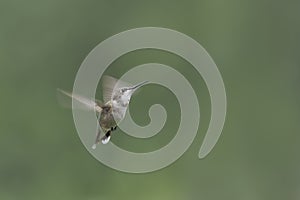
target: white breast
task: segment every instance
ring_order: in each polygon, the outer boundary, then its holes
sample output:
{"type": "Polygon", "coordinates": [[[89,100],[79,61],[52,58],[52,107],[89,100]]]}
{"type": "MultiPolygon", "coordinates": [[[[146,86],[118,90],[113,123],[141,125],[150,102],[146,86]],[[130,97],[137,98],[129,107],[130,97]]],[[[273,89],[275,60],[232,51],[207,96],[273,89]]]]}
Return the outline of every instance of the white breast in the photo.
{"type": "Polygon", "coordinates": [[[114,118],[114,119],[117,123],[121,121],[125,116],[128,105],[128,104],[123,105],[117,102],[118,101],[113,101],[112,104],[112,111],[114,118]]]}

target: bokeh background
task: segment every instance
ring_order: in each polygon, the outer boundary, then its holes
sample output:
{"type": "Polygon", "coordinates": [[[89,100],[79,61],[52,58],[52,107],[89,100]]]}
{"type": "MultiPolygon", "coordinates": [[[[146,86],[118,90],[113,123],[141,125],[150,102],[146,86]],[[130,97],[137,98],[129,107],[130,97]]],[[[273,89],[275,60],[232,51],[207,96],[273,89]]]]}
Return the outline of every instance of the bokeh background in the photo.
{"type": "MultiPolygon", "coordinates": [[[[89,200],[102,199],[203,199],[207,200],[226,199],[261,200],[276,199],[300,200],[300,95],[299,91],[300,77],[300,1],[295,0],[279,1],[263,0],[195,1],[140,1],[136,0],[122,1],[79,1],[63,0],[29,1],[0,0],[0,196],[2,200],[19,199],[25,200],[44,199],[85,199],[89,200]],[[206,86],[200,75],[196,74],[190,65],[173,54],[155,50],[145,50],[133,52],[121,57],[112,64],[106,73],[118,77],[134,66],[150,62],[158,62],[172,66],[186,76],[197,90],[201,111],[200,129],[192,145],[180,159],[169,167],[148,174],[127,174],[110,169],[93,158],[82,144],[75,130],[71,111],[62,108],[58,105],[56,97],[56,88],[72,89],[74,79],[82,61],[93,48],[107,37],[128,29],[145,26],[153,26],[169,28],[185,33],[203,45],[217,64],[223,77],[227,92],[228,104],[227,120],[221,138],[209,156],[202,160],[198,159],[197,155],[209,122],[210,114],[210,101],[206,86]]],[[[148,140],[133,139],[119,131],[113,141],[122,147],[132,151],[143,152],[159,148],[171,140],[178,126],[179,114],[178,103],[173,94],[165,88],[150,85],[141,90],[133,99],[130,109],[136,122],[141,125],[149,123],[148,109],[152,103],[161,103],[167,110],[169,117],[166,125],[158,135],[148,140]]],[[[101,99],[101,89],[96,96],[101,99]]]]}

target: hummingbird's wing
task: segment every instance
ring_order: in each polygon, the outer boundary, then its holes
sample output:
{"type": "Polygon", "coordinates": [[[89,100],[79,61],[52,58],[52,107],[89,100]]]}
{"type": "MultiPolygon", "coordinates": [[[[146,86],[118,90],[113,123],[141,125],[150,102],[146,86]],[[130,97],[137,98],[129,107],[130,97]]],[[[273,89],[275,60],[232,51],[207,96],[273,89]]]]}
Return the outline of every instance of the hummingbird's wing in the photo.
{"type": "Polygon", "coordinates": [[[111,99],[114,94],[114,90],[117,91],[115,90],[125,87],[129,87],[133,85],[128,83],[127,83],[123,81],[117,79],[113,77],[106,75],[104,75],[102,79],[103,80],[102,83],[103,95],[103,99],[105,103],[111,100],[111,99]]]}
{"type": "Polygon", "coordinates": [[[69,92],[65,91],[61,89],[57,89],[57,98],[59,102],[63,107],[67,107],[72,108],[72,101],[69,101],[73,99],[80,103],[79,106],[80,107],[75,107],[79,109],[90,110],[94,110],[99,113],[103,110],[102,109],[101,106],[103,105],[102,102],[98,101],[99,100],[94,101],[87,98],[83,97],[79,95],[73,94],[69,92]],[[67,99],[64,97],[69,97],[72,99],[67,99]]]}
{"type": "Polygon", "coordinates": [[[96,135],[95,141],[93,145],[92,144],[92,149],[96,149],[96,145],[99,143],[100,139],[101,130],[100,127],[99,123],[100,119],[100,113],[97,118],[97,122],[96,135]]]}

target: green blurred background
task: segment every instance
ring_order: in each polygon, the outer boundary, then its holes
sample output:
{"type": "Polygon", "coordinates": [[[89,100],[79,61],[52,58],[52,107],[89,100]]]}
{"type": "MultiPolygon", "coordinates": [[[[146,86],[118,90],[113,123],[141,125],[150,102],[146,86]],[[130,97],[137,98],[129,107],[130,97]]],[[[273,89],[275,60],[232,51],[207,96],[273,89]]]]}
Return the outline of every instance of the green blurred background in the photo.
{"type": "MultiPolygon", "coordinates": [[[[300,95],[299,91],[300,77],[300,0],[274,1],[267,0],[191,1],[93,1],[49,0],[45,1],[31,0],[26,1],[0,0],[0,134],[0,199],[73,199],[173,199],[201,199],[210,200],[221,199],[266,200],[300,199],[300,122],[300,95]],[[118,77],[135,65],[151,62],[157,62],[170,65],[186,76],[198,90],[197,94],[200,102],[201,112],[200,130],[192,145],[180,159],[169,167],[148,174],[127,174],[110,169],[93,158],[82,145],[74,126],[71,110],[62,109],[58,104],[56,98],[56,88],[72,89],[74,79],[82,61],[95,46],[110,36],[128,29],[146,26],[153,26],[169,28],[185,33],[202,44],[216,62],[223,77],[227,92],[228,104],[227,120],[221,138],[209,156],[202,160],[198,159],[197,155],[209,122],[210,114],[210,106],[209,95],[201,76],[196,74],[190,65],[175,55],[155,50],[144,50],[130,53],[115,61],[106,73],[118,77]]],[[[129,150],[146,151],[159,148],[171,140],[178,126],[179,114],[178,103],[173,95],[167,89],[156,86],[147,86],[133,98],[131,107],[134,119],[141,125],[149,123],[147,115],[149,106],[154,103],[160,103],[166,107],[170,117],[160,134],[148,140],[133,139],[121,133],[113,139],[118,145],[129,150]]],[[[97,97],[101,98],[100,90],[97,97]]]]}

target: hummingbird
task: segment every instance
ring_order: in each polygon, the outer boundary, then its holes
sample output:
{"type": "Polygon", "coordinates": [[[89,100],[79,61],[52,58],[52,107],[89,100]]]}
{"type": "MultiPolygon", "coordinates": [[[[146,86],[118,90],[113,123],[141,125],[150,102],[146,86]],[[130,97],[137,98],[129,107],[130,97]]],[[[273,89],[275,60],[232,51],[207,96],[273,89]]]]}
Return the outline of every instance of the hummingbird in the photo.
{"type": "MultiPolygon", "coordinates": [[[[92,100],[82,96],[65,91],[61,89],[58,89],[59,93],[64,95],[70,97],[80,103],[85,109],[90,110],[94,110],[97,115],[97,128],[95,141],[93,145],[92,144],[92,149],[95,149],[97,144],[101,141],[103,144],[107,144],[110,140],[112,132],[116,130],[118,125],[124,118],[131,98],[135,91],[144,85],[148,83],[148,81],[144,81],[135,85],[132,85],[122,81],[110,76],[104,75],[102,84],[103,94],[103,102],[98,100],[92,100]],[[104,136],[100,137],[102,129],[104,136]]],[[[63,102],[59,102],[63,104],[63,102]]]]}

